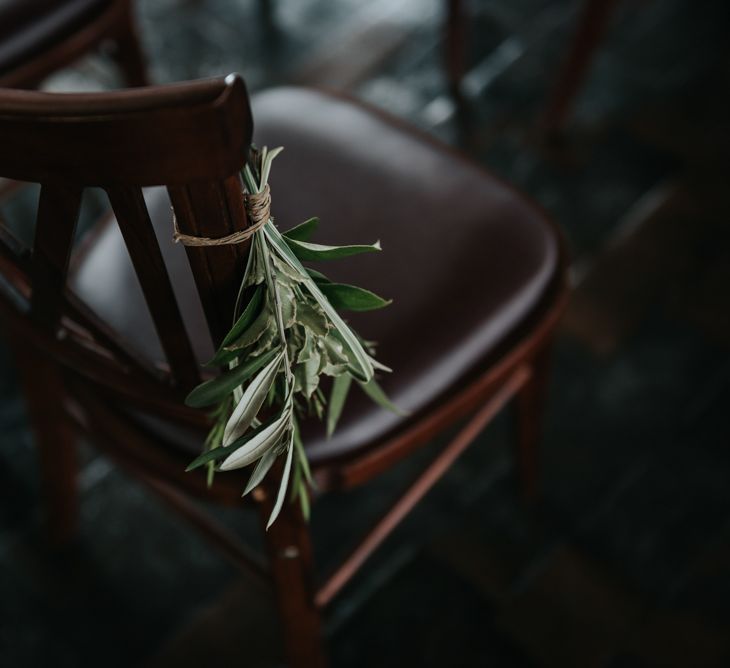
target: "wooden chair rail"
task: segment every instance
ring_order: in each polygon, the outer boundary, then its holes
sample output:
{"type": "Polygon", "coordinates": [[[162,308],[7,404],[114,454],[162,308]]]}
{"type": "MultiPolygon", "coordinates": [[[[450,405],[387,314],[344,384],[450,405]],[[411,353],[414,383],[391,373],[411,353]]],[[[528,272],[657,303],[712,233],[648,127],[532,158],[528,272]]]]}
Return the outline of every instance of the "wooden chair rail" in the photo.
{"type": "Polygon", "coordinates": [[[519,367],[491,398],[464,426],[455,437],[436,457],[367,533],[343,562],[325,581],[315,595],[316,605],[320,608],[327,606],[372,554],[392,532],[431,488],[435,485],[498,412],[517,394],[530,378],[531,373],[529,368],[523,365],[519,367]]]}

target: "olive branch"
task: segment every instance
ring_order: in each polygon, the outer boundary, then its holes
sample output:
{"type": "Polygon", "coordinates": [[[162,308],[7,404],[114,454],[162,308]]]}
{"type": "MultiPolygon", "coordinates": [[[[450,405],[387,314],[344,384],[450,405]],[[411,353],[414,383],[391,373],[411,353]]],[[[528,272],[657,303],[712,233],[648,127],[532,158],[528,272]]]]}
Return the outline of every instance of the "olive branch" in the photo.
{"type": "MultiPolygon", "coordinates": [[[[309,488],[314,484],[299,428],[299,419],[312,415],[326,420],[327,436],[333,433],[354,379],[377,404],[399,413],[375,380],[374,371],[391,371],[374,359],[374,343],[362,340],[338,314],[338,310],[365,311],[385,307],[391,302],[361,287],[329,281],[322,273],[303,266],[302,261],[335,259],[380,250],[379,242],[368,245],[329,246],[308,242],[320,221],[314,217],[281,234],[266,210],[260,226],[252,235],[248,259],[234,312],[234,324],[207,366],[225,368],[220,375],[199,385],[186,397],[186,404],[195,407],[216,406],[211,415],[214,423],[205,441],[203,453],[188,466],[187,471],[206,466],[209,486],[216,471],[228,471],[256,464],[242,495],[246,495],[261,483],[279,456],[284,458],[281,480],[267,528],[273,523],[282,508],[291,479],[291,500],[299,500],[304,516],[309,517],[309,488]],[[328,400],[319,384],[322,375],[334,378],[328,400]]],[[[268,195],[268,180],[273,159],[284,149],[253,151],[242,175],[249,197],[268,195]]]]}

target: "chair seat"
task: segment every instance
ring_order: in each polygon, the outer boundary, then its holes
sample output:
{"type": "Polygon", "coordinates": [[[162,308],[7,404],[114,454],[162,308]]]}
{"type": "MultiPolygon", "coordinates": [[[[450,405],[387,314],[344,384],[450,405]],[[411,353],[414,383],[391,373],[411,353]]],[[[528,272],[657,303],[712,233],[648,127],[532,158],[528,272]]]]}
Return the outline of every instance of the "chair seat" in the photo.
{"type": "MultiPolygon", "coordinates": [[[[380,380],[398,406],[414,415],[452,389],[531,314],[544,295],[558,267],[558,242],[553,229],[538,209],[504,183],[458,156],[454,151],[401,126],[397,121],[349,100],[311,90],[284,88],[261,93],[253,99],[254,118],[259,119],[254,135],[255,144],[286,147],[274,163],[271,177],[272,211],[278,226],[284,230],[315,214],[322,220],[314,241],[337,244],[382,241],[383,252],[349,258],[318,267],[334,280],[360,285],[395,301],[386,309],[347,317],[364,337],[378,342],[378,359],[395,370],[380,380]]],[[[72,271],[71,287],[100,315],[155,361],[165,360],[116,224],[108,226],[90,243],[72,271]]],[[[335,436],[326,440],[319,424],[305,431],[309,457],[314,463],[347,456],[399,429],[405,419],[374,406],[361,392],[353,390],[335,436]]],[[[169,202],[163,189],[147,192],[149,208],[197,356],[203,361],[213,352],[183,249],[173,244],[169,202]]],[[[177,428],[174,438],[182,446],[199,452],[200,434],[190,439],[177,428]]]]}
{"type": "Polygon", "coordinates": [[[0,5],[0,75],[34,58],[51,46],[74,34],[80,25],[109,6],[109,0],[1,0],[0,5]]]}

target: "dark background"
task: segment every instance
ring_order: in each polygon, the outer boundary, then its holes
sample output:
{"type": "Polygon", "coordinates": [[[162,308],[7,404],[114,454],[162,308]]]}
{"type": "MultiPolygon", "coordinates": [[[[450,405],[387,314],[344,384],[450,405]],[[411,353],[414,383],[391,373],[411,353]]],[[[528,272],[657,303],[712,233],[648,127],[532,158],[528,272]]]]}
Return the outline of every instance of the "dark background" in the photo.
{"type": "MultiPolygon", "coordinates": [[[[166,82],[241,71],[252,91],[280,83],[319,84],[347,90],[453,143],[536,198],[559,222],[570,243],[574,294],[559,331],[542,452],[542,499],[537,509],[526,511],[515,494],[508,414],[497,420],[402,526],[345,593],[326,623],[334,666],[730,666],[730,229],[728,217],[730,134],[730,3],[694,0],[621,1],[579,96],[563,142],[546,143],[535,127],[575,24],[577,1],[482,0],[466,3],[470,11],[466,110],[458,110],[448,92],[443,66],[443,0],[273,0],[269,20],[254,0],[144,0],[138,3],[141,33],[155,82],[166,82]]],[[[276,666],[280,652],[270,595],[234,571],[185,524],[104,459],[84,447],[80,477],[82,503],[79,539],[66,555],[52,555],[44,545],[35,454],[11,357],[0,339],[0,660],[2,666],[184,666],[276,666]]],[[[418,457],[362,491],[324,500],[315,510],[313,522],[318,562],[324,569],[420,465],[418,457]]],[[[120,86],[115,69],[103,56],[91,56],[46,82],[49,90],[96,90],[120,86]]],[[[227,512],[225,520],[255,541],[257,519],[227,512]]],[[[21,197],[1,211],[20,226],[33,207],[21,197]]]]}

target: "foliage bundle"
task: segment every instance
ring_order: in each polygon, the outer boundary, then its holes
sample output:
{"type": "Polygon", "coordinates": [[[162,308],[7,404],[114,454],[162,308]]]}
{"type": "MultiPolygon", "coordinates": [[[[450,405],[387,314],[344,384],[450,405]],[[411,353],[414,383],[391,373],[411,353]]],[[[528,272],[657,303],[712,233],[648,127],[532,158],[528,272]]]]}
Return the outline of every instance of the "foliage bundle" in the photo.
{"type": "MultiPolygon", "coordinates": [[[[338,310],[365,311],[384,307],[390,302],[369,291],[352,285],[332,282],[319,272],[305,267],[301,262],[334,259],[381,250],[379,245],[325,246],[308,241],[320,221],[312,217],[282,235],[270,218],[252,236],[246,269],[237,300],[232,327],[208,366],[224,368],[223,373],[192,390],[185,403],[194,407],[216,406],[211,415],[215,421],[204,444],[204,451],[186,470],[207,467],[209,485],[215,473],[255,465],[243,495],[259,485],[280,456],[284,459],[278,494],[267,526],[275,522],[290,486],[292,500],[299,500],[305,517],[309,517],[309,488],[313,481],[299,430],[299,420],[310,415],[326,420],[328,436],[334,431],[353,380],[376,402],[391,410],[396,410],[374,379],[375,370],[391,371],[374,359],[373,343],[362,340],[338,314],[338,310]],[[319,385],[322,375],[333,378],[329,399],[319,385]]],[[[265,147],[259,152],[254,149],[242,175],[249,194],[260,194],[266,189],[272,162],[283,148],[269,150],[265,147]]]]}

